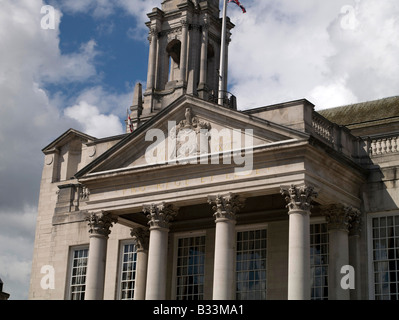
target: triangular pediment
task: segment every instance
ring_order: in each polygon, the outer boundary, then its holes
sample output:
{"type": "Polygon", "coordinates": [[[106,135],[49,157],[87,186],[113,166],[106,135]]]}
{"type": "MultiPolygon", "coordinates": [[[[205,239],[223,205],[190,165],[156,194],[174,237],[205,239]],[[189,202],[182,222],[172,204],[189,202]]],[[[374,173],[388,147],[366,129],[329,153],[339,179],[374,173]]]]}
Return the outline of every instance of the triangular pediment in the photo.
{"type": "Polygon", "coordinates": [[[304,135],[300,132],[251,116],[189,96],[185,96],[161,111],[155,116],[87,166],[76,174],[78,178],[90,173],[96,173],[133,168],[139,168],[156,165],[173,165],[185,163],[198,163],[208,157],[229,154],[246,149],[257,148],[280,142],[289,141],[296,139],[303,139],[304,135]]]}
{"type": "Polygon", "coordinates": [[[52,152],[56,149],[60,149],[60,148],[68,143],[73,140],[77,140],[85,142],[85,143],[97,140],[96,138],[86,134],[74,129],[69,129],[56,139],[48,145],[42,149],[42,152],[46,154],[50,152],[52,152]]]}

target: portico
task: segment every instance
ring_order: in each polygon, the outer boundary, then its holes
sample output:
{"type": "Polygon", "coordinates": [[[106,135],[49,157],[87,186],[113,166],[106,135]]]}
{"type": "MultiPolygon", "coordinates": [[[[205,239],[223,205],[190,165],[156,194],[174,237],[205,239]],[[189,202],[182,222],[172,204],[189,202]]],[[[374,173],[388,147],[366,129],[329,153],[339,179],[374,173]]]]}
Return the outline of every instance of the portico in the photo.
{"type": "MultiPolygon", "coordinates": [[[[119,224],[148,235],[148,251],[141,248],[136,261],[141,276],[137,278],[135,299],[174,299],[179,285],[176,279],[179,256],[176,242],[181,234],[195,234],[201,231],[205,236],[205,260],[204,292],[207,299],[235,299],[237,263],[237,231],[248,226],[267,225],[269,239],[267,243],[268,258],[266,277],[269,284],[267,291],[269,297],[285,297],[289,299],[311,299],[310,228],[312,217],[318,217],[328,224],[331,248],[329,270],[329,299],[349,299],[349,292],[341,290],[339,274],[342,264],[349,264],[348,225],[345,230],[335,227],[333,217],[342,215],[336,209],[341,208],[344,223],[360,215],[356,208],[360,208],[359,188],[364,178],[362,170],[354,171],[355,163],[348,162],[347,158],[336,153],[332,156],[324,151],[326,146],[316,140],[309,144],[309,136],[297,130],[284,130],[280,127],[265,126],[266,131],[258,131],[254,123],[253,169],[243,175],[234,173],[236,163],[212,165],[210,160],[208,165],[169,163],[147,165],[142,161],[145,148],[139,150],[130,148],[138,145],[136,141],[144,140],[145,126],[152,127],[164,122],[169,115],[184,118],[188,102],[193,116],[215,127],[224,125],[204,111],[193,98],[187,98],[166,115],[157,117],[143,126],[143,133],[139,130],[115,146],[110,152],[103,155],[77,174],[79,182],[91,191],[89,197],[79,208],[88,212],[104,211],[117,218],[119,224]],[[282,293],[271,274],[277,273],[282,277],[287,292],[282,293]],[[274,269],[274,258],[286,263],[286,271],[274,269]],[[287,245],[286,249],[281,248],[274,253],[277,238],[287,245]],[[278,235],[274,228],[281,228],[286,231],[278,235]],[[347,250],[335,249],[344,246],[347,250]],[[121,156],[131,153],[129,157],[121,156]]],[[[228,120],[239,126],[242,115],[228,120]]],[[[255,123],[259,127],[265,124],[255,123]]],[[[215,110],[224,113],[225,109],[220,110],[215,110]]],[[[137,242],[139,237],[134,233],[137,242]]]]}

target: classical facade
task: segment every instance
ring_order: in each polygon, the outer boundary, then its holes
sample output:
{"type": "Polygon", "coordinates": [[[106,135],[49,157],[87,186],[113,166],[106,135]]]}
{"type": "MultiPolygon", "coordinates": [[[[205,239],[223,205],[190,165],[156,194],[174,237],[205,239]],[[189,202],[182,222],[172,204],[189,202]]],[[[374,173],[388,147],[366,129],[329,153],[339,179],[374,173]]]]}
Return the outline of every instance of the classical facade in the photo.
{"type": "MultiPolygon", "coordinates": [[[[235,97],[227,93],[222,104],[217,101],[218,85],[219,69],[221,24],[218,1],[186,1],[168,0],[148,14],[150,48],[147,84],[144,91],[140,83],[136,87],[125,134],[101,139],[70,129],[43,149],[44,158],[29,299],[133,299],[137,300],[230,299],[399,299],[399,101],[396,97],[316,112],[314,106],[305,99],[237,112],[235,97]],[[43,277],[54,280],[53,287],[43,285],[43,277]]],[[[228,21],[228,36],[235,25],[228,21]]]]}

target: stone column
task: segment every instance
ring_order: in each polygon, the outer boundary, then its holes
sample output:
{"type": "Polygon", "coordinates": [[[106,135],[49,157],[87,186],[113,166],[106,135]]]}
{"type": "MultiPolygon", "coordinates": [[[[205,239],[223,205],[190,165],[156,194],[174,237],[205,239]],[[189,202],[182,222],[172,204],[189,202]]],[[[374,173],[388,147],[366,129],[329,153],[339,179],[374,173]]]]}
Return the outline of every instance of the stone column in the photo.
{"type": "Polygon", "coordinates": [[[86,279],[85,300],[102,300],[104,293],[104,287],[106,263],[107,240],[113,223],[117,223],[117,219],[108,213],[102,211],[98,213],[90,213],[86,220],[88,221],[90,237],[88,261],[86,279]]]}
{"type": "Polygon", "coordinates": [[[134,293],[134,300],[145,300],[146,285],[147,277],[148,248],[149,246],[149,232],[148,228],[139,227],[131,229],[131,235],[135,244],[137,253],[136,272],[135,284],[134,293]]]}
{"type": "Polygon", "coordinates": [[[152,91],[155,87],[155,78],[156,62],[156,58],[158,39],[158,32],[156,28],[152,27],[150,30],[150,37],[149,35],[150,44],[149,59],[148,64],[147,85],[146,91],[152,91]]]}
{"type": "Polygon", "coordinates": [[[181,19],[182,31],[181,45],[180,64],[180,78],[179,80],[184,86],[187,80],[187,51],[188,31],[188,24],[187,20],[183,19],[182,21],[181,19]]]}
{"type": "Polygon", "coordinates": [[[166,297],[166,279],[168,243],[168,237],[170,222],[177,214],[177,211],[169,204],[162,203],[157,205],[153,204],[148,206],[144,206],[143,210],[149,220],[150,232],[148,259],[148,264],[146,290],[146,300],[164,300],[166,297]]]}
{"type": "Polygon", "coordinates": [[[349,265],[349,246],[348,235],[351,228],[352,222],[356,220],[356,216],[358,216],[358,211],[350,207],[339,204],[334,204],[323,208],[323,213],[325,216],[328,224],[329,240],[329,265],[328,269],[329,291],[329,300],[350,300],[350,291],[341,287],[341,280],[343,276],[341,273],[341,268],[346,265],[349,265]]]}
{"type": "Polygon", "coordinates": [[[281,187],[281,194],[286,198],[289,217],[289,239],[288,292],[288,300],[310,300],[311,289],[310,284],[310,225],[309,223],[312,198],[318,195],[311,186],[302,186],[298,187],[292,185],[289,187],[281,187]]]}
{"type": "Polygon", "coordinates": [[[235,245],[236,239],[235,234],[236,214],[242,206],[238,199],[238,195],[231,194],[224,196],[208,197],[208,201],[213,207],[216,226],[215,243],[214,266],[213,296],[213,300],[234,300],[234,296],[235,272],[234,274],[235,254],[236,254],[235,245]]]}
{"type": "Polygon", "coordinates": [[[201,47],[200,68],[200,77],[198,89],[199,94],[202,99],[205,99],[206,94],[207,90],[207,61],[208,57],[207,53],[208,49],[208,34],[209,24],[206,18],[203,25],[202,26],[202,36],[201,47]]]}

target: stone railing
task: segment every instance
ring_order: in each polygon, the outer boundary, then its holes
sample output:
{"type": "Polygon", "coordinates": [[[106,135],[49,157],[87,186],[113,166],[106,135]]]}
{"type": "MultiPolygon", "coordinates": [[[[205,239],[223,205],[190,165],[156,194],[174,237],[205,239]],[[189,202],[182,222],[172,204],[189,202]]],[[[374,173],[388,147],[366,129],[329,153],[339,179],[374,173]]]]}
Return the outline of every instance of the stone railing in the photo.
{"type": "Polygon", "coordinates": [[[330,143],[333,144],[335,143],[333,125],[334,124],[320,115],[318,113],[314,112],[312,118],[312,126],[315,134],[330,143]]]}
{"type": "Polygon", "coordinates": [[[399,135],[397,134],[395,135],[387,136],[379,138],[371,138],[369,144],[370,142],[369,152],[370,156],[383,155],[387,154],[398,153],[399,151],[399,135]]]}
{"type": "Polygon", "coordinates": [[[316,112],[313,112],[312,117],[312,124],[311,128],[313,136],[331,147],[335,150],[343,154],[348,157],[357,162],[361,162],[362,157],[367,156],[368,158],[367,152],[365,152],[362,140],[352,135],[349,129],[344,126],[333,123],[316,112]]]}

